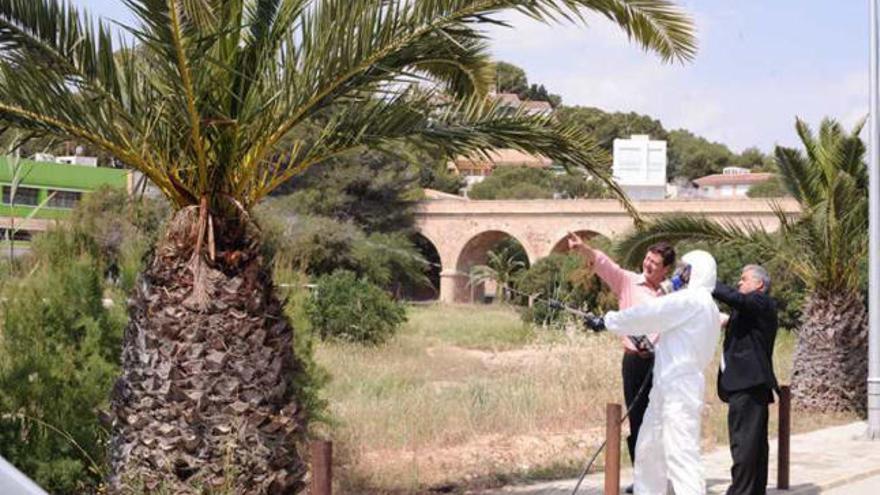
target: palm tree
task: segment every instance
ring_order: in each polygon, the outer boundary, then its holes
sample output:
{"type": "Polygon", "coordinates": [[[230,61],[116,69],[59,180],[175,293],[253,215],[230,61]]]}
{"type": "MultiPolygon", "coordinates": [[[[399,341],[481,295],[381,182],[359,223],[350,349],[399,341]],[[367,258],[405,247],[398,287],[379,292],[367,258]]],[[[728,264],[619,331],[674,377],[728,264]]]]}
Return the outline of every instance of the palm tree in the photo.
{"type": "Polygon", "coordinates": [[[119,492],[134,481],[151,490],[160,485],[174,493],[222,485],[237,493],[290,493],[300,486],[305,466],[296,448],[305,431],[307,417],[298,400],[294,377],[303,368],[292,353],[292,330],[273,291],[271,273],[260,252],[261,233],[250,212],[263,197],[298,174],[331,158],[368,149],[387,151],[403,144],[441,148],[450,154],[482,154],[495,147],[514,148],[591,172],[621,194],[605,172],[607,158],[587,134],[544,117],[508,112],[485,97],[494,77],[483,28],[508,24],[497,15],[511,9],[543,22],[581,21],[587,12],[597,13],[617,24],[636,43],[667,61],[688,61],[696,50],[691,20],[667,0],[124,0],[138,22],[124,28],[131,36],[116,42],[106,22],[97,22],[63,0],[0,0],[0,128],[18,129],[34,137],[56,136],[81,141],[146,175],[175,208],[164,237],[157,244],[130,301],[130,322],[124,335],[123,373],[112,393],[111,490],[119,492]]]}
{"type": "Polygon", "coordinates": [[[702,218],[667,217],[656,221],[623,239],[618,247],[620,255],[633,261],[648,245],[661,239],[673,241],[688,239],[747,246],[755,250],[755,255],[767,259],[778,256],[806,286],[809,292],[803,308],[793,366],[792,392],[798,404],[805,409],[820,411],[865,411],[867,366],[867,313],[861,282],[868,246],[868,176],[864,159],[865,147],[859,136],[863,122],[848,133],[835,121],[826,118],[821,124],[817,137],[802,120],[797,120],[796,127],[805,151],[777,146],[775,155],[785,189],[800,203],[800,218],[794,221],[777,208],[780,231],[773,235],[754,225],[738,226],[730,222],[721,224],[702,218]]]}
{"type": "Polygon", "coordinates": [[[505,301],[505,292],[518,273],[526,268],[526,263],[523,259],[525,252],[520,248],[507,246],[497,251],[491,250],[487,253],[488,259],[485,265],[477,265],[471,268],[469,284],[475,286],[490,281],[494,281],[496,285],[495,303],[505,301]]]}

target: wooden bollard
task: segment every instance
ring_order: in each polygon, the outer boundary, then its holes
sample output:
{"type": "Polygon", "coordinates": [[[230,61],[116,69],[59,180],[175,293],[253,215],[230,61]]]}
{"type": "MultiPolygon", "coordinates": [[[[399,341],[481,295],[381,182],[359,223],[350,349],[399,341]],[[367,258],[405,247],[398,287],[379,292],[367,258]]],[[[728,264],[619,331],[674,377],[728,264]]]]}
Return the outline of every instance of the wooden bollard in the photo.
{"type": "Polygon", "coordinates": [[[606,438],[605,459],[604,480],[605,484],[604,495],[619,495],[620,485],[621,433],[621,426],[622,408],[620,404],[607,403],[606,408],[606,438]]]}
{"type": "Polygon", "coordinates": [[[311,455],[311,484],[310,495],[331,495],[332,491],[332,442],[324,440],[313,440],[310,445],[311,455]]]}
{"type": "Polygon", "coordinates": [[[780,386],[779,402],[778,452],[777,485],[777,489],[789,490],[790,458],[791,415],[791,393],[790,386],[780,386]]]}

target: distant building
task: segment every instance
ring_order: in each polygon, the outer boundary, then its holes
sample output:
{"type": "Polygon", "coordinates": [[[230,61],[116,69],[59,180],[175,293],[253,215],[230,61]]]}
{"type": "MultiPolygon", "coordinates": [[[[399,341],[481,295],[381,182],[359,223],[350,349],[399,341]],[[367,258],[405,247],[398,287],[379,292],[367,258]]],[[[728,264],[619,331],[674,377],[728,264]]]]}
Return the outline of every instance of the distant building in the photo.
{"type": "Polygon", "coordinates": [[[663,200],[667,195],[666,171],[667,167],[667,142],[660,140],[651,140],[649,135],[632,135],[630,139],[615,139],[613,143],[613,177],[630,198],[637,200],[663,200]]]}
{"type": "Polygon", "coordinates": [[[38,155],[39,160],[18,159],[18,176],[13,172],[15,157],[0,156],[0,191],[0,239],[6,239],[7,230],[15,227],[17,240],[29,240],[32,230],[45,230],[46,225],[55,220],[65,219],[85,194],[105,185],[129,189],[130,176],[127,170],[97,167],[97,158],[77,156],[61,158],[76,158],[75,164],[60,163],[50,155],[38,155]],[[13,194],[13,183],[18,177],[18,184],[13,194]],[[43,161],[50,157],[52,161],[43,161]]]}
{"type": "Polygon", "coordinates": [[[456,173],[463,176],[468,187],[483,180],[490,175],[495,168],[508,166],[520,166],[538,168],[549,168],[552,164],[551,159],[538,155],[533,155],[512,149],[497,149],[488,152],[486,156],[464,157],[458,157],[449,164],[449,168],[456,173]]]}
{"type": "Polygon", "coordinates": [[[751,187],[757,184],[765,182],[773,178],[775,174],[769,173],[751,173],[748,169],[737,167],[725,167],[721,174],[714,174],[699,178],[693,181],[699,189],[699,196],[704,198],[717,199],[745,197],[751,187]]]}
{"type": "MultiPolygon", "coordinates": [[[[465,189],[469,189],[472,185],[480,182],[492,173],[495,168],[507,166],[522,166],[538,168],[548,168],[552,165],[552,161],[545,157],[526,153],[513,149],[496,149],[489,152],[486,156],[464,157],[457,157],[448,163],[448,169],[453,172],[464,177],[466,184],[465,189]]],[[[519,110],[531,115],[550,114],[553,110],[552,106],[546,101],[537,101],[521,100],[516,93],[496,93],[489,96],[494,97],[499,104],[512,110],[519,110]]]]}

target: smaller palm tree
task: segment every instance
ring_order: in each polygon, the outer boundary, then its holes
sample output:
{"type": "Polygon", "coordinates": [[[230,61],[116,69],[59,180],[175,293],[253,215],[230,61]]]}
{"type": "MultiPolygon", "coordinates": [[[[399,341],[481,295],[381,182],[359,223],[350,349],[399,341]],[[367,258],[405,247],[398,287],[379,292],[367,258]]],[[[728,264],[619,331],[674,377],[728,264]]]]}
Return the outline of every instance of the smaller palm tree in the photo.
{"type": "Polygon", "coordinates": [[[802,208],[800,218],[794,220],[776,207],[780,230],[774,235],[755,225],[738,226],[732,222],[719,223],[703,218],[669,217],[658,220],[623,239],[617,246],[620,255],[632,264],[648,246],[656,241],[699,240],[754,248],[755,258],[768,260],[776,256],[785,262],[795,276],[804,282],[809,292],[803,308],[793,366],[792,393],[799,407],[820,411],[866,411],[867,347],[867,312],[862,291],[862,279],[868,247],[868,175],[864,160],[865,146],[859,136],[863,122],[847,133],[835,120],[827,119],[822,122],[817,136],[802,120],[797,120],[796,127],[805,151],[777,146],[775,153],[781,181],[802,208]]]}
{"type": "Polygon", "coordinates": [[[516,275],[527,267],[527,263],[523,259],[523,251],[510,246],[506,246],[497,251],[491,250],[487,253],[488,259],[486,264],[471,267],[469,285],[474,286],[490,281],[494,281],[496,285],[496,291],[495,302],[501,302],[506,300],[505,295],[516,275]]]}

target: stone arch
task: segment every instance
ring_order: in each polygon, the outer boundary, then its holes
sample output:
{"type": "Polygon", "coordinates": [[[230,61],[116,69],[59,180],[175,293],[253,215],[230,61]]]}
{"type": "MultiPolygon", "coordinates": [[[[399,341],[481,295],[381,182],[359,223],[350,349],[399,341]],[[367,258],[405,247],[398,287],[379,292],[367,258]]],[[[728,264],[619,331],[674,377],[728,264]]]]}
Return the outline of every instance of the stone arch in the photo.
{"type": "MultiPolygon", "coordinates": [[[[552,247],[549,254],[557,254],[564,253],[568,251],[567,239],[569,234],[568,231],[557,237],[557,240],[552,247]]],[[[582,230],[572,230],[572,232],[583,240],[588,241],[597,237],[607,239],[607,236],[592,230],[580,229],[582,230]]]]}
{"type": "Polygon", "coordinates": [[[407,286],[401,287],[401,292],[404,299],[416,301],[428,301],[438,299],[440,294],[441,274],[442,261],[439,250],[434,242],[421,232],[416,232],[409,237],[424,260],[428,262],[425,268],[425,273],[427,277],[429,286],[407,286]]]}
{"type": "Polygon", "coordinates": [[[532,262],[533,257],[529,252],[527,244],[523,242],[518,237],[503,230],[487,230],[473,236],[464,243],[458,254],[454,269],[460,280],[456,300],[474,302],[482,301],[487,292],[486,284],[470,285],[469,280],[470,269],[474,266],[486,263],[488,259],[488,252],[504,241],[509,239],[517,243],[522,249],[525,254],[525,261],[527,266],[532,262]]]}

